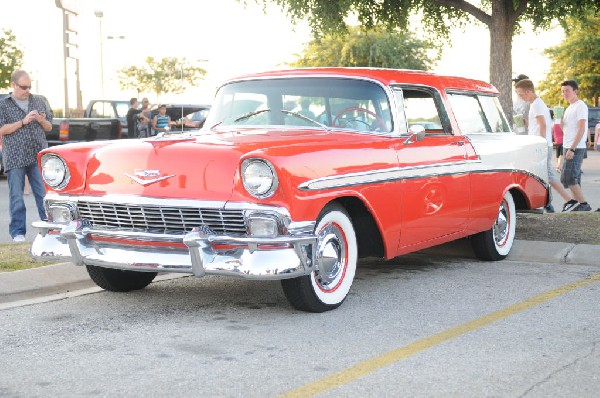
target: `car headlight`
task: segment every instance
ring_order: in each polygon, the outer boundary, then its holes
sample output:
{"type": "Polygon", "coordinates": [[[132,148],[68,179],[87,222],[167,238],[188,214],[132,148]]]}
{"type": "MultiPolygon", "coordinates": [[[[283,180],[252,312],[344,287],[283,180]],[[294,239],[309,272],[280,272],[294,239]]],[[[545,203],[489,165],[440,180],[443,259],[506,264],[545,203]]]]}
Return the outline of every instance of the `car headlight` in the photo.
{"type": "Polygon", "coordinates": [[[278,183],[277,175],[272,165],[268,161],[261,159],[247,159],[242,162],[241,171],[243,184],[246,190],[252,195],[258,198],[265,198],[271,196],[276,190],[278,183]]]}
{"type": "Polygon", "coordinates": [[[42,176],[46,184],[55,189],[61,189],[66,186],[70,178],[70,174],[63,159],[54,154],[44,154],[41,159],[42,176]]]}

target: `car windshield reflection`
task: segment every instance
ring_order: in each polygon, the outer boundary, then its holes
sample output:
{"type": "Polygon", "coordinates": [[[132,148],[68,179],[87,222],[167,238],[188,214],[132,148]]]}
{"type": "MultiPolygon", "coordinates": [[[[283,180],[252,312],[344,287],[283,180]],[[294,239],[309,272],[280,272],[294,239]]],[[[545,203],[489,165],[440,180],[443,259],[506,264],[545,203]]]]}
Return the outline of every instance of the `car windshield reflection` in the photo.
{"type": "Polygon", "coordinates": [[[312,128],[317,127],[328,129],[346,129],[364,132],[391,132],[393,127],[389,100],[383,87],[372,82],[354,79],[322,77],[286,78],[267,80],[240,81],[227,84],[218,91],[215,101],[207,120],[206,126],[237,126],[241,125],[256,126],[283,126],[312,128]]]}

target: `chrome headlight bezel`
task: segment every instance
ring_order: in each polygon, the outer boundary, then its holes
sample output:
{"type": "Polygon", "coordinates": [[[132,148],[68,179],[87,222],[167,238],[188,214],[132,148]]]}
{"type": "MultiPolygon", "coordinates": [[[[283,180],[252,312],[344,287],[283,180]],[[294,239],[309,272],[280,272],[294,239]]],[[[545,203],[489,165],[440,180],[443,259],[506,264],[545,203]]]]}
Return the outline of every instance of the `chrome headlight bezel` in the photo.
{"type": "Polygon", "coordinates": [[[41,172],[44,182],[53,189],[58,190],[63,189],[68,183],[71,177],[70,173],[65,161],[58,155],[50,153],[47,153],[41,156],[41,172]],[[49,173],[54,173],[58,175],[53,176],[49,173]]]}
{"type": "Polygon", "coordinates": [[[243,186],[249,194],[257,198],[262,199],[268,198],[274,194],[278,186],[278,177],[274,167],[270,162],[264,159],[253,158],[243,160],[241,167],[241,175],[243,186]]]}

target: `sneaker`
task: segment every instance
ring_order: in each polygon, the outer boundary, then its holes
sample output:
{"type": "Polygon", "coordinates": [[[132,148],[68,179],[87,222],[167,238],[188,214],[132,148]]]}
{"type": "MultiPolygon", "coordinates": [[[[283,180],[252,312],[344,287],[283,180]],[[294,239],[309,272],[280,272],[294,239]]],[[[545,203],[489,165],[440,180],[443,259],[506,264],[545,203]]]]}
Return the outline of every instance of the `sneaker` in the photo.
{"type": "Polygon", "coordinates": [[[580,203],[571,210],[573,211],[590,211],[592,210],[591,206],[587,203],[580,203]]]}
{"type": "Polygon", "coordinates": [[[24,235],[15,235],[17,236],[13,237],[13,242],[16,243],[22,243],[26,241],[26,240],[24,235]]]}
{"type": "Polygon", "coordinates": [[[569,212],[573,210],[577,205],[578,203],[576,200],[572,199],[571,199],[563,205],[562,213],[563,212],[569,212]]]}
{"type": "Polygon", "coordinates": [[[547,205],[549,206],[544,207],[545,212],[548,213],[555,213],[555,210],[552,204],[547,205]]]}

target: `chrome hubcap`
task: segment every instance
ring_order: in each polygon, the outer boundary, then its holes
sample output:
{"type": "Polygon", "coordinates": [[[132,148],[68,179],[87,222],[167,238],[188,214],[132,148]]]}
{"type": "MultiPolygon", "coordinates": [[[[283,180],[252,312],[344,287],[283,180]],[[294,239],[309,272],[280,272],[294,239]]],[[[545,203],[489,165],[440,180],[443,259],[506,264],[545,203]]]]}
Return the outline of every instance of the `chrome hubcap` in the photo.
{"type": "Polygon", "coordinates": [[[316,262],[315,279],[323,290],[330,290],[336,287],[343,274],[346,249],[342,233],[337,228],[330,224],[326,226],[319,232],[316,256],[316,262]]]}
{"type": "Polygon", "coordinates": [[[494,237],[496,244],[500,245],[506,239],[508,232],[509,225],[508,220],[508,209],[503,201],[500,206],[498,215],[493,228],[494,237]]]}

